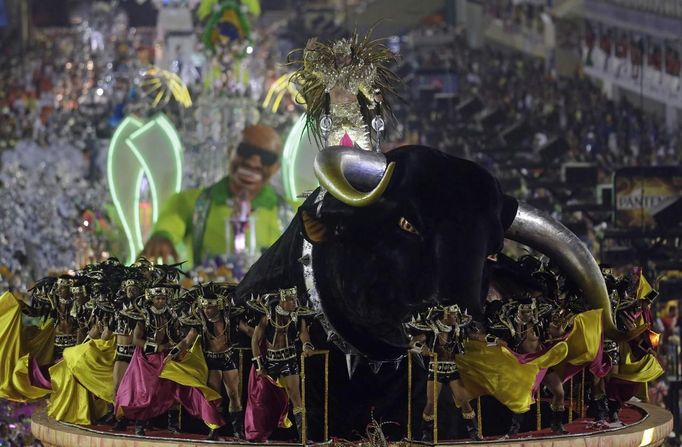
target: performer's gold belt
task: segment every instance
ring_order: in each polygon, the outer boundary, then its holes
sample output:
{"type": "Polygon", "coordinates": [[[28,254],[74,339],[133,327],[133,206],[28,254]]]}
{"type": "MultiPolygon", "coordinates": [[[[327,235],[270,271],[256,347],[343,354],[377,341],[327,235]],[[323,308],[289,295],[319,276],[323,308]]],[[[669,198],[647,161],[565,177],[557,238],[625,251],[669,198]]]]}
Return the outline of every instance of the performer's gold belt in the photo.
{"type": "MultiPolygon", "coordinates": [[[[453,373],[457,371],[456,362],[451,362],[444,361],[442,362],[438,362],[437,371],[438,369],[438,374],[446,374],[453,373]]],[[[429,372],[432,373],[434,372],[433,367],[433,362],[429,362],[429,372]]]]}
{"type": "Polygon", "coordinates": [[[58,347],[66,347],[75,346],[77,343],[77,337],[74,335],[69,335],[71,334],[67,335],[55,335],[55,338],[54,345],[58,347]]]}
{"type": "Polygon", "coordinates": [[[266,355],[266,359],[269,361],[284,361],[296,358],[296,350],[294,346],[290,346],[280,349],[268,349],[266,355]]]}
{"type": "Polygon", "coordinates": [[[117,354],[118,354],[126,356],[132,356],[135,348],[135,345],[119,345],[121,344],[117,345],[116,350],[117,354]]]}
{"type": "Polygon", "coordinates": [[[604,346],[603,348],[604,352],[609,353],[614,352],[618,352],[619,348],[618,344],[614,341],[610,340],[605,340],[604,342],[604,346]]]}
{"type": "Polygon", "coordinates": [[[233,352],[233,348],[232,348],[227,349],[227,350],[219,352],[205,351],[205,357],[208,359],[222,359],[231,356],[233,352]]]}

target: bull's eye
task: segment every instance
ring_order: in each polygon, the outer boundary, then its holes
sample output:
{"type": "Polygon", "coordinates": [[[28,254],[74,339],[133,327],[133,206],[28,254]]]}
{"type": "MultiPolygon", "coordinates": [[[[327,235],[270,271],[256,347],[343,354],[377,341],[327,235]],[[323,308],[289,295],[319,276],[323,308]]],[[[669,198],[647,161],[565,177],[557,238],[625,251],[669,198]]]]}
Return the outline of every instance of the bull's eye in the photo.
{"type": "Polygon", "coordinates": [[[419,235],[418,231],[408,220],[403,217],[401,217],[399,221],[399,225],[401,229],[409,233],[416,234],[414,235],[419,235]]]}

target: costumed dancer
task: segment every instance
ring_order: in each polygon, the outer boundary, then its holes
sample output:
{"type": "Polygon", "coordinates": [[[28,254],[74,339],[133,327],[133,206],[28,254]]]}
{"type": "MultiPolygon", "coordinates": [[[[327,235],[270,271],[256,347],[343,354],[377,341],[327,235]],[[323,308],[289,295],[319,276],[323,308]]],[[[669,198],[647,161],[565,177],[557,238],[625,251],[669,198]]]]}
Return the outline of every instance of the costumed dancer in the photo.
{"type": "Polygon", "coordinates": [[[136,420],[135,433],[141,436],[145,435],[143,422],[168,412],[168,429],[172,432],[179,432],[177,403],[181,405],[192,415],[203,420],[210,430],[209,437],[215,439],[215,431],[224,424],[219,412],[221,396],[206,385],[208,374],[200,343],[195,343],[182,359],[164,361],[168,355],[176,356],[180,348],[174,347],[186,337],[188,328],[180,322],[169,306],[174,299],[179,288],[177,283],[180,272],[176,265],[154,267],[154,277],[145,291],[146,302],[142,310],[144,321],[137,321],[133,334],[133,342],[136,348],[117,391],[115,408],[117,418],[125,417],[136,420]]]}
{"type": "Polygon", "coordinates": [[[0,295],[0,398],[15,401],[22,402],[42,398],[49,394],[50,390],[37,386],[31,381],[29,364],[33,363],[41,367],[51,364],[53,360],[55,325],[52,316],[52,302],[51,293],[58,279],[54,277],[47,277],[40,280],[29,290],[31,301],[28,305],[11,292],[6,292],[0,295]],[[22,313],[34,318],[38,318],[38,325],[25,327],[22,323],[22,313]]]}
{"type": "Polygon", "coordinates": [[[532,275],[544,278],[546,300],[553,304],[554,310],[544,324],[546,328],[545,339],[546,344],[565,342],[568,349],[566,357],[558,364],[550,372],[559,376],[561,385],[565,384],[579,373],[585,371],[592,383],[592,395],[609,372],[611,365],[604,353],[604,317],[602,309],[586,309],[584,293],[552,266],[537,263],[537,271],[532,275]]]}
{"type": "Polygon", "coordinates": [[[233,349],[231,334],[234,327],[233,319],[242,314],[244,310],[233,305],[230,293],[234,286],[229,286],[210,283],[205,285],[199,285],[186,292],[183,300],[191,302],[192,308],[191,316],[196,319],[185,338],[177,344],[166,358],[166,361],[173,360],[183,355],[195,342],[198,336],[201,335],[201,341],[208,370],[208,385],[219,394],[224,385],[229,401],[229,411],[235,438],[244,439],[244,417],[239,390],[239,356],[237,351],[233,349]]]}
{"type": "MultiPolygon", "coordinates": [[[[498,299],[488,303],[486,311],[490,329],[493,333],[503,339],[506,345],[517,357],[521,363],[531,363],[552,351],[556,354],[549,357],[554,360],[545,363],[536,376],[532,394],[542,385],[546,386],[553,397],[550,406],[552,411],[551,428],[554,433],[566,433],[562,424],[565,411],[564,402],[564,391],[561,378],[555,371],[556,365],[565,359],[568,352],[566,344],[561,342],[560,334],[554,334],[557,338],[551,341],[548,332],[552,326],[548,321],[551,315],[557,315],[558,308],[549,303],[552,293],[547,283],[547,278],[534,276],[541,263],[530,256],[524,256],[517,261],[503,255],[498,255],[496,261],[488,263],[491,274],[491,282],[490,289],[496,293],[498,299]]],[[[513,435],[517,434],[521,427],[525,413],[514,412],[508,434],[513,435]]]]}
{"type": "MultiPolygon", "coordinates": [[[[176,316],[172,313],[169,303],[178,291],[178,285],[171,282],[159,283],[145,289],[145,305],[141,308],[142,320],[136,322],[133,332],[133,344],[142,349],[145,355],[154,354],[160,354],[163,358],[170,350],[169,327],[176,316]]],[[[168,413],[168,430],[175,433],[179,432],[178,422],[178,408],[169,408],[168,413]]],[[[141,419],[136,419],[135,433],[144,436],[144,427],[141,419]]]]}
{"type": "Polygon", "coordinates": [[[89,308],[88,323],[88,333],[83,343],[64,349],[62,359],[49,369],[52,391],[48,405],[47,414],[55,420],[84,425],[88,425],[104,417],[114,401],[114,391],[112,377],[116,353],[113,332],[115,321],[115,309],[113,303],[114,291],[119,286],[116,276],[103,276],[98,282],[85,283],[93,298],[81,307],[81,312],[85,313],[89,308]],[[113,279],[113,284],[105,281],[113,279]]]}
{"type": "Polygon", "coordinates": [[[463,352],[463,343],[465,336],[465,329],[472,321],[471,317],[462,313],[457,305],[447,306],[437,306],[429,309],[424,318],[420,316],[407,324],[409,328],[420,332],[412,337],[411,345],[413,350],[425,356],[429,356],[433,353],[437,354],[437,368],[433,360],[429,361],[426,394],[427,399],[422,416],[422,441],[433,441],[434,421],[434,401],[441,391],[444,385],[449,388],[457,407],[461,408],[466,430],[472,440],[482,440],[478,429],[475,412],[470,403],[472,397],[461,382],[455,359],[455,355],[463,352]]]}
{"type": "Polygon", "coordinates": [[[629,341],[617,343],[607,340],[611,348],[609,352],[613,365],[611,372],[606,380],[605,393],[608,401],[603,400],[602,409],[608,409],[609,422],[618,422],[618,412],[624,402],[635,396],[647,401],[647,383],[655,380],[665,372],[656,358],[656,351],[659,345],[660,335],[650,329],[653,323],[651,305],[658,295],[645,278],[641,270],[637,268],[620,278],[606,277],[607,283],[610,287],[612,305],[617,327],[624,330],[635,330],[641,334],[629,341]]]}
{"type": "Polygon", "coordinates": [[[116,353],[113,333],[115,322],[114,296],[120,285],[124,267],[116,258],[111,258],[97,264],[91,264],[76,273],[76,286],[71,288],[74,298],[71,315],[79,325],[79,339],[85,336],[78,345],[63,349],[63,359],[49,368],[49,377],[52,393],[48,406],[48,415],[57,420],[71,423],[88,424],[103,417],[112,406],[114,401],[114,391],[112,379],[114,363],[116,353]]]}
{"type": "Polygon", "coordinates": [[[304,355],[310,355],[314,350],[308,330],[309,324],[304,317],[313,317],[313,312],[309,309],[299,305],[297,287],[286,289],[280,289],[278,293],[262,295],[246,302],[250,308],[262,314],[254,331],[252,339],[252,349],[254,366],[250,377],[248,401],[245,424],[247,441],[266,441],[278,423],[283,426],[287,425],[286,418],[288,399],[293,405],[293,412],[299,437],[303,440],[303,411],[300,388],[299,367],[296,342],[301,341],[304,355]],[[283,400],[275,398],[275,405],[283,403],[279,408],[265,408],[268,404],[263,399],[265,394],[264,387],[275,386],[275,382],[281,383],[287,392],[283,400]],[[261,412],[270,413],[262,416],[261,412]],[[277,409],[282,410],[276,415],[277,409]]]}
{"type": "Polygon", "coordinates": [[[387,101],[387,97],[397,96],[396,88],[403,83],[387,66],[398,61],[398,56],[376,41],[370,40],[369,34],[361,39],[355,33],[351,38],[328,42],[320,42],[315,38],[309,39],[304,50],[302,59],[289,62],[301,66],[290,79],[299,85],[300,92],[307,105],[306,120],[306,127],[322,148],[332,145],[356,146],[364,150],[381,152],[381,137],[384,131],[385,125],[383,116],[393,118],[390,105],[387,101]]]}
{"type": "Polygon", "coordinates": [[[37,362],[35,357],[27,356],[28,363],[27,368],[31,386],[44,389],[44,396],[53,390],[49,373],[49,367],[61,360],[65,349],[75,346],[79,343],[79,335],[82,342],[87,332],[87,318],[84,308],[79,312],[82,307],[74,302],[72,292],[76,282],[75,276],[65,274],[60,276],[48,294],[51,302],[51,316],[55,322],[53,358],[49,365],[41,365],[37,362]]]}
{"type": "Polygon", "coordinates": [[[83,343],[87,336],[92,324],[91,317],[93,308],[90,302],[92,290],[88,290],[89,284],[89,278],[82,276],[77,276],[73,278],[73,284],[70,288],[72,303],[71,317],[74,317],[78,326],[77,333],[77,344],[83,343]]]}
{"type": "Polygon", "coordinates": [[[29,303],[22,307],[22,312],[28,317],[41,319],[44,322],[51,318],[52,312],[52,305],[51,292],[56,284],[57,278],[52,276],[47,276],[37,281],[28,291],[30,298],[29,303]]]}
{"type": "MultiPolygon", "coordinates": [[[[547,329],[545,321],[553,309],[551,305],[544,303],[538,303],[536,298],[531,298],[525,302],[511,301],[507,303],[511,311],[511,317],[504,320],[513,327],[511,333],[510,346],[513,351],[522,355],[533,355],[545,351],[552,343],[547,340],[546,333],[547,329]]],[[[547,387],[553,397],[550,406],[552,412],[551,427],[553,432],[561,434],[567,433],[562,424],[565,412],[564,399],[564,391],[561,377],[551,368],[545,371],[541,384],[547,387]]],[[[515,415],[509,431],[510,436],[517,433],[521,425],[520,415],[515,415]]]]}
{"type": "Polygon", "coordinates": [[[53,313],[56,327],[54,345],[54,360],[56,361],[62,357],[64,349],[76,345],[78,341],[79,325],[75,310],[72,313],[73,301],[71,290],[75,283],[74,277],[67,275],[63,275],[58,278],[53,291],[51,295],[53,308],[53,313]]]}
{"type": "MultiPolygon", "coordinates": [[[[117,307],[115,332],[116,340],[116,357],[113,374],[114,392],[116,392],[131,360],[135,347],[133,343],[133,331],[138,322],[143,321],[143,315],[139,305],[139,300],[144,298],[145,280],[142,266],[132,266],[125,269],[125,276],[116,295],[115,303],[117,307]]],[[[128,421],[124,418],[116,419],[114,430],[125,430],[128,421]]]]}

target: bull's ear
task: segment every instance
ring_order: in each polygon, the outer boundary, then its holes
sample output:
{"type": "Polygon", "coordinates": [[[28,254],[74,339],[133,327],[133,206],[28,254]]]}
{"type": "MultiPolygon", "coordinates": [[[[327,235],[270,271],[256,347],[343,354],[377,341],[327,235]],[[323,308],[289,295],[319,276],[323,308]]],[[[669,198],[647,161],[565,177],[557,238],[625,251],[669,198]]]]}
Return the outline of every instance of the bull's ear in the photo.
{"type": "Polygon", "coordinates": [[[298,215],[300,220],[303,236],[311,243],[322,243],[332,239],[340,229],[346,227],[346,224],[356,222],[375,222],[374,215],[384,215],[388,210],[385,200],[381,199],[376,203],[363,208],[351,207],[341,202],[329,194],[324,197],[322,205],[315,200],[315,195],[311,195],[299,208],[298,215]]]}
{"type": "Polygon", "coordinates": [[[329,227],[320,220],[315,217],[314,214],[306,210],[302,210],[300,214],[303,232],[303,236],[311,243],[321,243],[326,241],[330,232],[329,227]]]}
{"type": "Polygon", "coordinates": [[[357,209],[349,206],[339,201],[329,194],[325,196],[322,203],[318,202],[317,194],[311,194],[299,208],[298,214],[300,219],[303,235],[310,243],[322,243],[331,239],[339,223],[352,217],[357,209]]]}

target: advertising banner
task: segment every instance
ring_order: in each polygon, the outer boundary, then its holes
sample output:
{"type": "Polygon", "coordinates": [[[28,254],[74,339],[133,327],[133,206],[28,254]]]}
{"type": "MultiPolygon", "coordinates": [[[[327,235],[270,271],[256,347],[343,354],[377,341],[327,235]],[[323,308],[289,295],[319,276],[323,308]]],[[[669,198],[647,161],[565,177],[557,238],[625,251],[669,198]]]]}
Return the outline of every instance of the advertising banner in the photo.
{"type": "Polygon", "coordinates": [[[628,167],[617,170],[614,176],[614,221],[616,228],[650,230],[655,228],[655,222],[651,210],[663,202],[682,196],[682,166],[660,166],[658,167],[628,167]]]}

